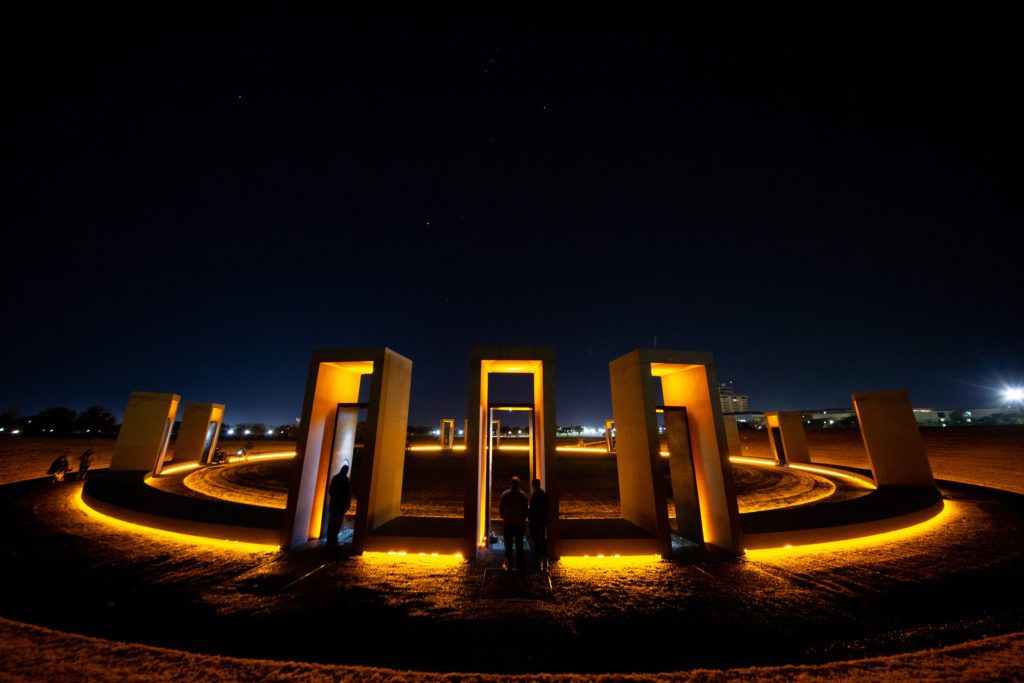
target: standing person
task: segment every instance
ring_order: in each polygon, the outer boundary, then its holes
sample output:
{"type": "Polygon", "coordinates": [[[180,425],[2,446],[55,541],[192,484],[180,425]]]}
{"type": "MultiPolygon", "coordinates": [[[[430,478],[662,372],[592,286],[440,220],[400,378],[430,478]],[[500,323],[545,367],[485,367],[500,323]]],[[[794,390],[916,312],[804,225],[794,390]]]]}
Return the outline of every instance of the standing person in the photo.
{"type": "Polygon", "coordinates": [[[85,480],[92,461],[93,453],[93,449],[87,449],[79,456],[78,463],[79,466],[78,475],[79,480],[85,480]]]}
{"type": "Polygon", "coordinates": [[[529,500],[528,516],[529,524],[529,531],[536,562],[539,569],[546,569],[548,563],[546,539],[546,531],[548,516],[548,498],[546,493],[541,487],[541,479],[533,479],[532,484],[532,493],[529,500]]]}
{"type": "Polygon", "coordinates": [[[329,487],[329,519],[326,543],[327,547],[336,547],[338,543],[338,537],[342,529],[345,515],[351,505],[351,492],[350,481],[348,477],[349,465],[345,463],[331,481],[329,487]]]}
{"type": "Polygon", "coordinates": [[[525,493],[520,490],[520,481],[518,477],[513,476],[510,483],[510,488],[501,494],[499,508],[500,515],[504,523],[504,540],[507,569],[512,570],[512,548],[515,544],[516,569],[521,572],[526,572],[523,544],[529,501],[525,493]]]}

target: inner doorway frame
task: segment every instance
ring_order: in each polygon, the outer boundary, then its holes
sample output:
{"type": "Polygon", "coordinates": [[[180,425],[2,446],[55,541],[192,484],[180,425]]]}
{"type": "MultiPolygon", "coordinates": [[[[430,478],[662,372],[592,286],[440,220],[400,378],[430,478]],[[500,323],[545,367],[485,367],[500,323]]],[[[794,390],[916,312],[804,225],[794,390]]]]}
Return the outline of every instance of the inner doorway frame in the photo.
{"type": "Polygon", "coordinates": [[[528,425],[528,465],[529,473],[527,481],[521,483],[521,488],[529,497],[531,488],[531,482],[536,476],[538,462],[535,444],[535,437],[536,409],[534,403],[520,403],[499,402],[488,404],[487,412],[489,424],[493,425],[498,422],[499,430],[489,429],[488,433],[484,463],[486,483],[484,496],[487,512],[486,527],[483,532],[485,538],[490,538],[491,524],[490,505],[494,491],[494,483],[493,464],[495,451],[501,451],[500,421],[493,417],[496,411],[529,412],[528,425]]]}
{"type": "Polygon", "coordinates": [[[541,479],[541,485],[548,495],[548,515],[547,538],[550,559],[557,559],[559,543],[557,463],[555,445],[555,425],[554,349],[548,347],[473,347],[469,353],[468,422],[466,434],[466,490],[464,502],[464,527],[463,544],[465,557],[474,558],[487,547],[489,518],[487,475],[488,436],[490,432],[488,378],[491,373],[513,373],[532,374],[533,380],[535,478],[541,479]]]}

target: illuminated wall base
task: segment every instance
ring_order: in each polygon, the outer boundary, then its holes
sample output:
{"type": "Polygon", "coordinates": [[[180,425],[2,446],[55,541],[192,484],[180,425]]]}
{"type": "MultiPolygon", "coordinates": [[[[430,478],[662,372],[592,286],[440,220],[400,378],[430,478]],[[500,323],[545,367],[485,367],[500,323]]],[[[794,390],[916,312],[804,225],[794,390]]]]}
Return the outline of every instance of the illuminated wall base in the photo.
{"type": "Polygon", "coordinates": [[[744,535],[745,550],[777,549],[856,540],[877,535],[900,531],[935,518],[943,512],[943,502],[941,499],[931,506],[911,513],[867,522],[812,529],[802,529],[780,532],[750,533],[744,535]]]}
{"type": "Polygon", "coordinates": [[[231,547],[244,550],[275,551],[280,548],[280,530],[226,525],[197,521],[170,518],[125,508],[107,503],[81,491],[76,497],[78,506],[87,513],[97,513],[96,516],[114,525],[123,524],[125,531],[144,533],[158,533],[173,534],[169,538],[183,542],[231,547]]]}
{"type": "Polygon", "coordinates": [[[606,557],[621,556],[661,556],[663,548],[659,538],[616,538],[598,539],[570,538],[562,537],[561,542],[561,552],[563,556],[568,555],[581,557],[585,556],[594,557],[601,555],[606,557]]]}
{"type": "Polygon", "coordinates": [[[436,537],[394,536],[386,535],[369,535],[365,541],[364,550],[383,553],[405,554],[412,558],[421,554],[428,556],[437,555],[446,556],[453,556],[457,554],[461,557],[464,543],[461,537],[448,538],[436,537]]]}

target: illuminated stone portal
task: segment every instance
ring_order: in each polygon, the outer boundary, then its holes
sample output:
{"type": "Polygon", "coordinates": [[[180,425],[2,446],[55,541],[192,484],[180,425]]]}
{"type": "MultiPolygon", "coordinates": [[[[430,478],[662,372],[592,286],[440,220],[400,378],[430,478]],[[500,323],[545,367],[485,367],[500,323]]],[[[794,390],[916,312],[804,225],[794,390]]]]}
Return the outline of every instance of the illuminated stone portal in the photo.
{"type": "Polygon", "coordinates": [[[442,419],[440,423],[439,436],[439,441],[440,445],[443,450],[452,450],[454,443],[454,419],[442,419]]]}
{"type": "MultiPolygon", "coordinates": [[[[489,375],[493,373],[531,374],[533,378],[533,404],[501,407],[528,409],[531,414],[529,459],[529,479],[538,478],[548,495],[548,553],[553,560],[559,556],[558,492],[555,457],[554,354],[552,349],[544,347],[479,347],[470,349],[468,427],[466,434],[466,487],[463,543],[465,557],[475,557],[478,549],[486,546],[490,528],[490,507],[493,457],[496,450],[492,428],[492,409],[498,405],[489,400],[489,375]]],[[[529,482],[524,482],[524,487],[529,490],[529,482]]]]}
{"type": "Polygon", "coordinates": [[[767,412],[765,415],[772,454],[778,464],[785,465],[796,463],[811,463],[803,422],[802,414],[797,412],[767,412]]]}
{"type": "Polygon", "coordinates": [[[740,554],[742,550],[738,507],[727,457],[727,442],[711,354],[661,350],[636,350],[611,362],[610,367],[621,510],[624,521],[644,531],[647,538],[619,539],[623,547],[631,550],[646,546],[653,552],[668,554],[672,549],[666,492],[660,476],[660,440],[657,418],[657,379],[661,384],[669,449],[669,466],[674,489],[680,534],[685,540],[714,547],[733,554],[740,554]]]}
{"type": "Polygon", "coordinates": [[[854,393],[852,397],[867,455],[876,484],[880,487],[897,486],[924,487],[935,488],[932,472],[908,395],[905,390],[891,391],[854,393]]]}
{"type": "Polygon", "coordinates": [[[127,405],[112,456],[110,467],[111,471],[159,471],[162,467],[180,398],[177,394],[142,392],[132,392],[127,405]]]}
{"type": "Polygon", "coordinates": [[[204,464],[209,464],[213,453],[217,446],[225,406],[218,404],[203,404],[189,403],[184,406],[182,422],[175,442],[174,459],[176,463],[194,461],[204,464]]]}
{"type": "Polygon", "coordinates": [[[326,525],[325,514],[328,483],[346,462],[352,465],[353,492],[356,504],[352,543],[353,552],[361,553],[374,531],[399,516],[404,462],[412,364],[410,360],[386,348],[315,350],[311,360],[286,508],[281,547],[292,548],[320,538],[326,525]],[[356,452],[356,433],[360,416],[365,410],[365,425],[361,452],[356,452]],[[368,401],[360,404],[360,383],[364,376],[369,376],[368,401]]]}

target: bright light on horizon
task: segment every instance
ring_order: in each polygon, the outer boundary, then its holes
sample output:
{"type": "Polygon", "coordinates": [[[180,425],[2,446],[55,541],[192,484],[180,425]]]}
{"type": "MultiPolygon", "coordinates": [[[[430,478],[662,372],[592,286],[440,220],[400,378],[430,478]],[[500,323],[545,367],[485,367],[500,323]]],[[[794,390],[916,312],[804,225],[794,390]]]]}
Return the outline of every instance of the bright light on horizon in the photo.
{"type": "Polygon", "coordinates": [[[1016,387],[1008,387],[1003,390],[1003,397],[1005,401],[1012,403],[1018,403],[1024,401],[1024,388],[1016,387]]]}

